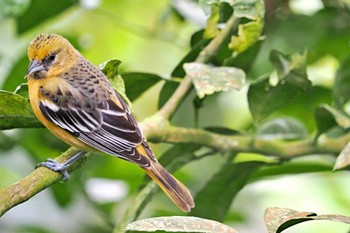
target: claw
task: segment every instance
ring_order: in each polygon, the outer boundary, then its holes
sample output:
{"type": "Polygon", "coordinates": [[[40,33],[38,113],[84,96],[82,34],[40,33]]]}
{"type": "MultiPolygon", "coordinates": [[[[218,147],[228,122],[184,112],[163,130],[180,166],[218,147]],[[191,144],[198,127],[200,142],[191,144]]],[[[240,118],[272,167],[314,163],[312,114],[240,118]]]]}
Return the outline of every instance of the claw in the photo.
{"type": "Polygon", "coordinates": [[[69,159],[64,163],[60,163],[56,161],[53,159],[47,159],[47,161],[37,164],[35,168],[36,169],[40,167],[45,167],[53,171],[61,173],[63,177],[62,181],[64,182],[68,180],[70,177],[69,172],[68,174],[67,168],[77,160],[81,158],[82,157],[84,157],[86,152],[82,151],[79,152],[69,159]]]}
{"type": "Polygon", "coordinates": [[[63,163],[60,163],[52,159],[47,159],[47,161],[46,162],[42,162],[36,165],[35,169],[39,168],[40,167],[45,167],[51,170],[56,172],[60,172],[61,173],[63,177],[63,181],[67,181],[70,177],[70,176],[67,170],[68,167],[67,164],[63,163]]]}

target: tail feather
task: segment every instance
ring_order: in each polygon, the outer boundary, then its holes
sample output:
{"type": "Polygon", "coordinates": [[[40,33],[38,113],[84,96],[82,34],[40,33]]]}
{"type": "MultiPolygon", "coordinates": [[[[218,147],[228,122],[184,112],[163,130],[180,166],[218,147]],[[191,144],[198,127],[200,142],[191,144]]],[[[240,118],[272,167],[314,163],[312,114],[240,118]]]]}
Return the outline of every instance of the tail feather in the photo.
{"type": "Polygon", "coordinates": [[[147,168],[143,168],[145,171],[157,184],[167,195],[180,209],[186,212],[190,212],[191,208],[195,206],[193,199],[188,189],[179,181],[168,172],[160,163],[152,161],[151,166],[147,168]]]}

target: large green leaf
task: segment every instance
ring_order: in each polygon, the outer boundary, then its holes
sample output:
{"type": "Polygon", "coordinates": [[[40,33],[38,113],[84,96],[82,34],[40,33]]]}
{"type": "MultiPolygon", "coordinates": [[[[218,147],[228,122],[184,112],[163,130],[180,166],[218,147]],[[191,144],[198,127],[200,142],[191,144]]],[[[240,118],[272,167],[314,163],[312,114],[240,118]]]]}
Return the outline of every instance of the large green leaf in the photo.
{"type": "Polygon", "coordinates": [[[297,87],[287,82],[285,83],[279,83],[275,86],[272,86],[269,81],[269,77],[265,77],[265,78],[258,80],[250,85],[248,92],[248,97],[249,107],[252,115],[255,121],[259,122],[264,119],[272,113],[283,106],[294,98],[297,94],[301,92],[300,88],[297,87]]]}
{"type": "Polygon", "coordinates": [[[134,72],[130,72],[128,73],[123,73],[122,76],[123,77],[125,86],[126,94],[130,100],[131,101],[133,101],[139,97],[145,92],[157,83],[163,79],[159,76],[155,74],[148,73],[134,72]]]}
{"type": "Polygon", "coordinates": [[[42,125],[37,119],[34,115],[32,111],[28,100],[23,97],[13,93],[5,91],[0,91],[0,129],[5,130],[3,129],[22,128],[29,128],[42,127],[42,125]]]}
{"type": "Polygon", "coordinates": [[[277,72],[277,80],[270,81],[270,77],[262,78],[251,84],[248,93],[249,108],[254,119],[257,122],[261,121],[275,111],[288,103],[299,94],[303,92],[309,91],[312,85],[306,74],[306,54],[301,55],[297,54],[285,55],[277,51],[272,51],[270,54],[270,59],[276,68],[277,72]],[[276,84],[272,82],[277,82],[276,84]]]}
{"type": "Polygon", "coordinates": [[[265,164],[264,162],[248,161],[250,162],[234,163],[226,163],[211,179],[202,190],[199,191],[195,198],[196,207],[191,211],[191,215],[214,220],[219,221],[223,221],[226,215],[231,203],[239,191],[247,184],[250,177],[255,171],[265,164]]]}

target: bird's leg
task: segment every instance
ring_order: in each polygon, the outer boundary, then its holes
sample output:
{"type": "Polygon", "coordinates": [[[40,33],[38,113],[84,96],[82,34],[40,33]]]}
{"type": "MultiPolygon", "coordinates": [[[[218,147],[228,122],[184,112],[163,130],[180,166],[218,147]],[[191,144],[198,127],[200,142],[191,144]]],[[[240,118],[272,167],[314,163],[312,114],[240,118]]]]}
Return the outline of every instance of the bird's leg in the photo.
{"type": "Polygon", "coordinates": [[[64,163],[60,163],[56,161],[53,159],[47,159],[47,161],[37,164],[35,168],[41,167],[45,167],[51,170],[56,172],[60,172],[63,176],[63,181],[64,181],[68,180],[70,176],[67,170],[67,168],[71,165],[76,161],[81,158],[85,156],[86,152],[84,151],[80,151],[65,162],[64,163]]]}

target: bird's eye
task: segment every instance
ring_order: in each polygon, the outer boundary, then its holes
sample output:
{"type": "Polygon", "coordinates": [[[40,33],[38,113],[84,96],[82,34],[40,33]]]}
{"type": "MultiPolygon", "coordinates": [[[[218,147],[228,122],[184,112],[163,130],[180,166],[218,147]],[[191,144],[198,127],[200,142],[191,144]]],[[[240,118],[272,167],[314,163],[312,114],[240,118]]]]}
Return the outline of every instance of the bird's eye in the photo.
{"type": "Polygon", "coordinates": [[[54,61],[56,56],[55,54],[51,54],[49,57],[50,62],[51,61],[54,61]]]}

